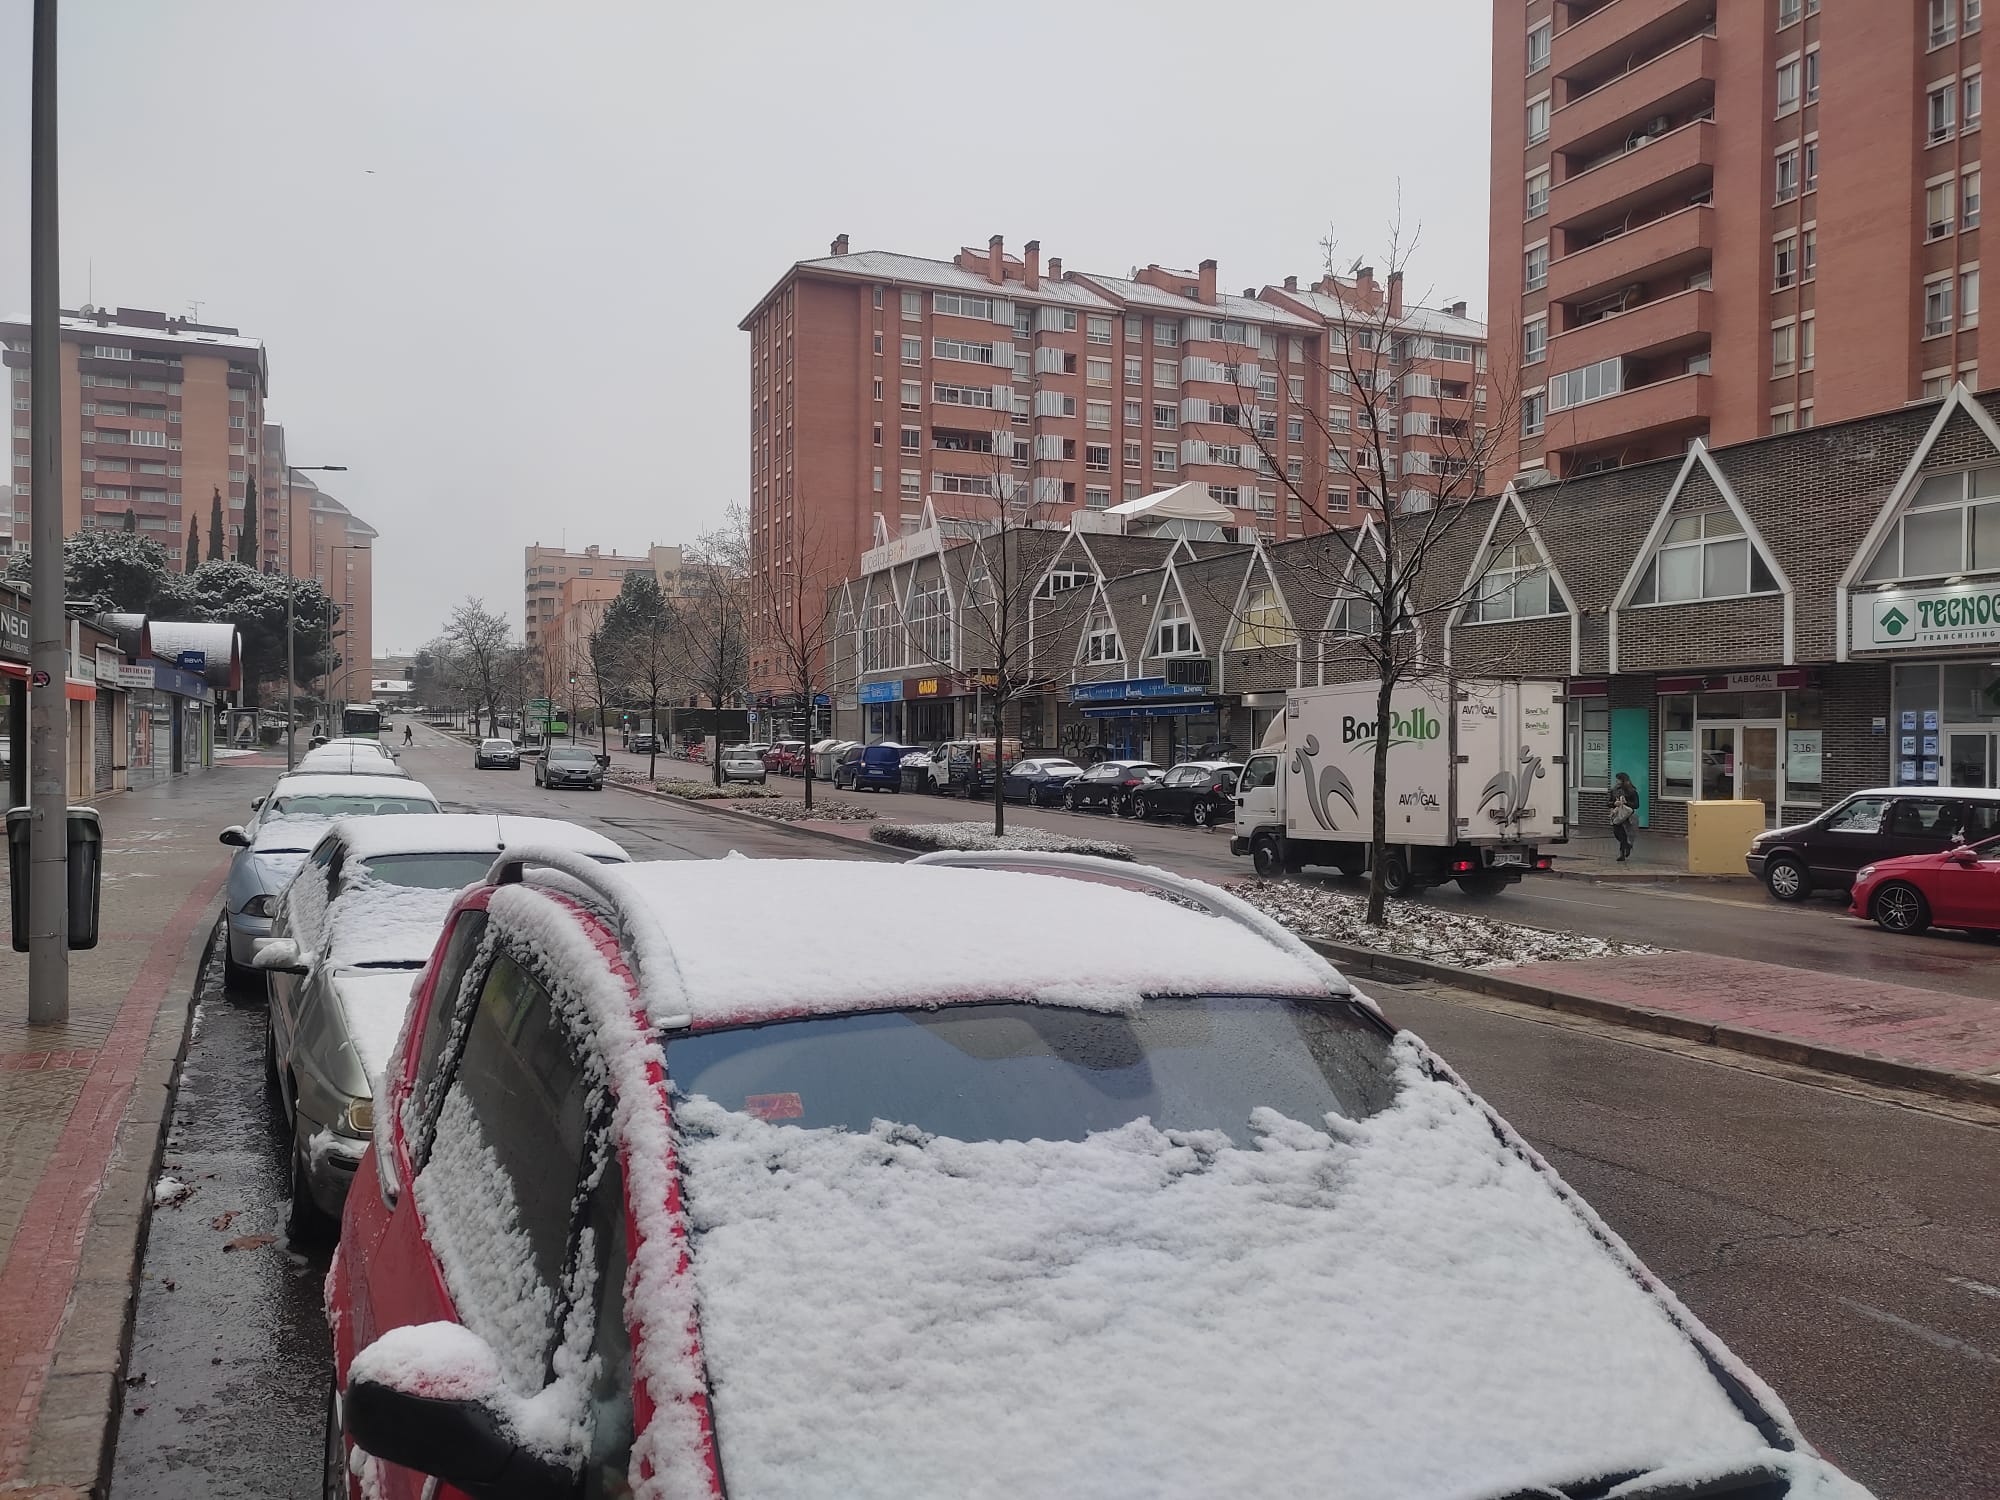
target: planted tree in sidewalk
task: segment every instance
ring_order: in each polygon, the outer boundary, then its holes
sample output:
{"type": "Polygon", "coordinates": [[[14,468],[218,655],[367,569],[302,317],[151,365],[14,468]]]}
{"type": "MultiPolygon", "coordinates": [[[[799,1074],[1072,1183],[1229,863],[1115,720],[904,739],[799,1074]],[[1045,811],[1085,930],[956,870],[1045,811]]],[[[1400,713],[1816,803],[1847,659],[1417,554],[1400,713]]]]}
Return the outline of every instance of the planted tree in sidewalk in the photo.
{"type": "Polygon", "coordinates": [[[505,670],[505,658],[512,641],[505,615],[488,610],[478,596],[468,596],[449,616],[444,634],[455,648],[473,692],[474,734],[497,733],[498,725],[498,703],[505,670]],[[488,729],[480,728],[479,708],[483,703],[488,729]]]}
{"type": "MultiPolygon", "coordinates": [[[[803,503],[799,508],[798,531],[790,551],[754,583],[754,604],[758,612],[758,626],[771,651],[776,677],[798,701],[809,728],[816,717],[817,698],[827,690],[835,618],[827,606],[830,593],[842,580],[842,564],[823,524],[803,503]]],[[[813,806],[814,756],[803,756],[803,798],[808,811],[813,806]]]]}
{"type": "Polygon", "coordinates": [[[654,726],[648,762],[648,780],[656,779],[660,717],[665,705],[674,698],[683,659],[674,615],[652,572],[629,571],[590,641],[591,654],[618,685],[621,701],[646,704],[648,722],[654,726]]]}
{"type": "Polygon", "coordinates": [[[750,631],[749,534],[747,515],[740,506],[731,506],[722,525],[698,537],[684,559],[679,593],[667,602],[672,611],[681,654],[683,680],[694,698],[706,698],[717,726],[716,743],[711,749],[711,775],[716,786],[721,786],[720,711],[742,699],[748,679],[750,631]]]}
{"type": "MultiPolygon", "coordinates": [[[[1286,416],[1312,430],[1310,442],[1280,437],[1275,415],[1259,411],[1257,381],[1246,378],[1260,351],[1240,349],[1231,370],[1239,388],[1234,423],[1257,450],[1266,481],[1274,478],[1308,535],[1286,547],[1293,631],[1324,665],[1375,684],[1367,922],[1385,924],[1387,887],[1407,876],[1386,840],[1388,765],[1395,740],[1393,702],[1398,689],[1442,671],[1441,635],[1481,588],[1466,581],[1469,554],[1490,514],[1466,505],[1484,492],[1489,469],[1517,431],[1519,392],[1504,374],[1488,392],[1489,374],[1518,367],[1512,358],[1495,361],[1495,372],[1477,370],[1467,341],[1463,379],[1444,379],[1434,371],[1440,342],[1459,343],[1444,318],[1402,300],[1403,278],[1419,236],[1404,233],[1399,219],[1388,231],[1386,284],[1380,287],[1354,262],[1345,278],[1336,272],[1334,240],[1322,242],[1324,278],[1304,299],[1325,318],[1325,334],[1302,339],[1303,359],[1280,364],[1280,375],[1295,368],[1327,394],[1326,400],[1288,402],[1286,416]]],[[[1521,541],[1526,531],[1511,515],[1493,550],[1521,541]]]]}

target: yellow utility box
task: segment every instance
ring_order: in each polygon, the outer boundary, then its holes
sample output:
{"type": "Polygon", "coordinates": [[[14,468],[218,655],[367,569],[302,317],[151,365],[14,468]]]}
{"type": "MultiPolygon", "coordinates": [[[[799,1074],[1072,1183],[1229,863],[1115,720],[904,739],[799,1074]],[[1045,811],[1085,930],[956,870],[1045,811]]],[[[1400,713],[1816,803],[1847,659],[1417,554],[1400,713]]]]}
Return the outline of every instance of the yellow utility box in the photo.
{"type": "Polygon", "coordinates": [[[1745,855],[1755,837],[1766,829],[1764,804],[1756,800],[1713,800],[1688,803],[1688,870],[1696,874],[1746,874],[1745,855]]]}

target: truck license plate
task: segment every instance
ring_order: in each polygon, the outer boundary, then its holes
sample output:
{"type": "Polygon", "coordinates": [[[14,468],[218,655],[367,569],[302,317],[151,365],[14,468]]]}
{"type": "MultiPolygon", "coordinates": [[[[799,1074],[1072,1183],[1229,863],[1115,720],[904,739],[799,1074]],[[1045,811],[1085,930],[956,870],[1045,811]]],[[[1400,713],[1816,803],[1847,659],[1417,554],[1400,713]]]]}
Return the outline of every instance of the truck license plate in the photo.
{"type": "Polygon", "coordinates": [[[1515,867],[1526,866],[1526,857],[1523,852],[1503,850],[1495,852],[1491,863],[1496,867],[1511,866],[1515,867]]]}

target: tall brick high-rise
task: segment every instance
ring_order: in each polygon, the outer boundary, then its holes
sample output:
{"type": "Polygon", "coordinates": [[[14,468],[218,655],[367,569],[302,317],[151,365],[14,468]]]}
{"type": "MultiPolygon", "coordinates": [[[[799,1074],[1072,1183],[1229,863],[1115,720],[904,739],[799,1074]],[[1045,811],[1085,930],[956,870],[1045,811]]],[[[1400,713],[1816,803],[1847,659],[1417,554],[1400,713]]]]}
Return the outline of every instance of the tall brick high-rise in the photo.
{"type": "MultiPolygon", "coordinates": [[[[1039,525],[1192,481],[1237,511],[1238,530],[1283,539],[1317,525],[1312,509],[1292,502],[1278,468],[1328,490],[1325,516],[1361,518],[1339,486],[1326,448],[1338,438],[1346,358],[1330,359],[1334,329],[1344,321],[1371,322],[1385,305],[1415,343],[1399,344],[1398,369],[1459,393],[1469,428],[1483,381],[1486,331],[1457,304],[1448,309],[1402,308],[1399,276],[1378,285],[1369,273],[1225,293],[1213,259],[1185,272],[1150,263],[1121,276],[1069,270],[1032,240],[1011,256],[999,235],[948,260],[851,248],[842,234],[826,257],[794,264],[739,325],[750,334],[751,681],[769,687],[779,676],[772,635],[774,617],[853,573],[881,525],[891,540],[916,527],[928,504],[948,530],[991,519],[1001,503],[1039,525]],[[776,586],[786,576],[809,575],[805,587],[776,586]]],[[[1412,431],[1413,447],[1440,439],[1412,431]]]]}
{"type": "Polygon", "coordinates": [[[1982,0],[1727,0],[1495,0],[1489,310],[1496,370],[1522,403],[1518,464],[1562,476],[1678,452],[1696,435],[1721,444],[1891,408],[1978,378],[1983,53],[1982,0]]]}

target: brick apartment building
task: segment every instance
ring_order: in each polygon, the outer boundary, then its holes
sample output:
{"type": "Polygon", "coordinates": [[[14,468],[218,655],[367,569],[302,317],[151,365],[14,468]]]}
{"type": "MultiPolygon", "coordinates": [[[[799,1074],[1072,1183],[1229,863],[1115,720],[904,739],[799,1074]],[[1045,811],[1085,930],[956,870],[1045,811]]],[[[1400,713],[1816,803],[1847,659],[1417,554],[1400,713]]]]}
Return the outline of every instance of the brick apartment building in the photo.
{"type": "Polygon", "coordinates": [[[591,545],[578,552],[533,543],[524,549],[524,640],[530,657],[538,655],[547,641],[560,645],[576,640],[579,627],[586,638],[601,618],[602,606],[615,596],[628,572],[650,572],[669,598],[683,592],[686,564],[682,546],[653,544],[644,554],[622,554],[591,545]],[[583,627],[573,626],[568,617],[577,607],[596,605],[595,614],[583,627]]]}
{"type": "MultiPolygon", "coordinates": [[[[227,555],[234,556],[251,475],[259,473],[268,372],[263,344],[237,330],[146,310],[86,308],[61,314],[62,500],[65,535],[90,527],[119,528],[128,510],[136,513],[138,529],[161,543],[171,561],[181,561],[190,516],[199,517],[205,534],[212,495],[221,493],[230,520],[227,555]]],[[[0,549],[26,548],[30,524],[31,328],[22,319],[0,322],[1,357],[8,369],[13,418],[11,524],[0,528],[0,549]]]]}
{"type": "MultiPolygon", "coordinates": [[[[863,554],[912,531],[928,508],[961,534],[1000,513],[1041,525],[1194,481],[1235,512],[1237,530],[1277,541],[1361,516],[1329,447],[1341,443],[1351,361],[1336,332],[1391,305],[1398,329],[1395,370],[1435,397],[1453,391],[1451,420],[1480,423],[1486,331],[1458,304],[1446,309],[1402,308],[1400,275],[1378,285],[1369,269],[1301,288],[1296,278],[1234,295],[1220,289],[1213,259],[1188,272],[1150,264],[1124,277],[1067,269],[1032,240],[1012,256],[999,235],[946,261],[884,251],[853,251],[842,234],[826,257],[794,264],[739,325],[750,335],[752,683],[769,687],[782,676],[770,639],[773,615],[815,598],[860,566],[863,554]],[[1288,494],[1287,474],[1324,504],[1301,505],[1288,494]]],[[[1415,451],[1450,442],[1427,425],[1393,440],[1415,451]]],[[[1392,357],[1365,350],[1358,362],[1370,374],[1392,357]]]]}
{"type": "Polygon", "coordinates": [[[1494,8],[1489,306],[1496,362],[1522,400],[1519,465],[1564,475],[1681,452],[1697,436],[1718,445],[1886,410],[1978,380],[1984,33],[1980,0],[1919,0],[1867,4],[1780,0],[1498,0],[1494,8]]]}
{"type": "MultiPolygon", "coordinates": [[[[1567,815],[1600,824],[1610,777],[1623,770],[1643,789],[1642,825],[1679,835],[1691,800],[1740,797],[1763,801],[1770,822],[1793,821],[1862,788],[2000,785],[2000,397],[1954,388],[1943,401],[1621,467],[1472,502],[1417,584],[1420,657],[1438,670],[1561,678],[1568,692],[1567,815]]],[[[1329,586],[1345,550],[1326,536],[1245,545],[1075,530],[1065,534],[1011,533],[1006,545],[1035,547],[1034,609],[1021,625],[1048,687],[1009,708],[1004,728],[1030,750],[1145,757],[1166,763],[1221,744],[1248,752],[1283,708],[1285,690],[1359,675],[1340,642],[1341,600],[1329,586]],[[1200,658],[1203,670],[1175,673],[1182,658],[1200,658]]],[[[952,684],[979,679],[965,613],[971,551],[999,541],[941,543],[931,551],[857,575],[834,593],[835,734],[912,741],[991,730],[991,712],[952,684]]]]}
{"type": "Polygon", "coordinates": [[[369,700],[373,653],[372,616],[372,551],[378,532],[314,482],[313,474],[301,473],[291,476],[289,514],[283,529],[290,539],[290,557],[281,567],[294,577],[316,579],[341,610],[335,629],[346,633],[333,644],[341,660],[323,690],[333,703],[365,702],[369,700]]]}

